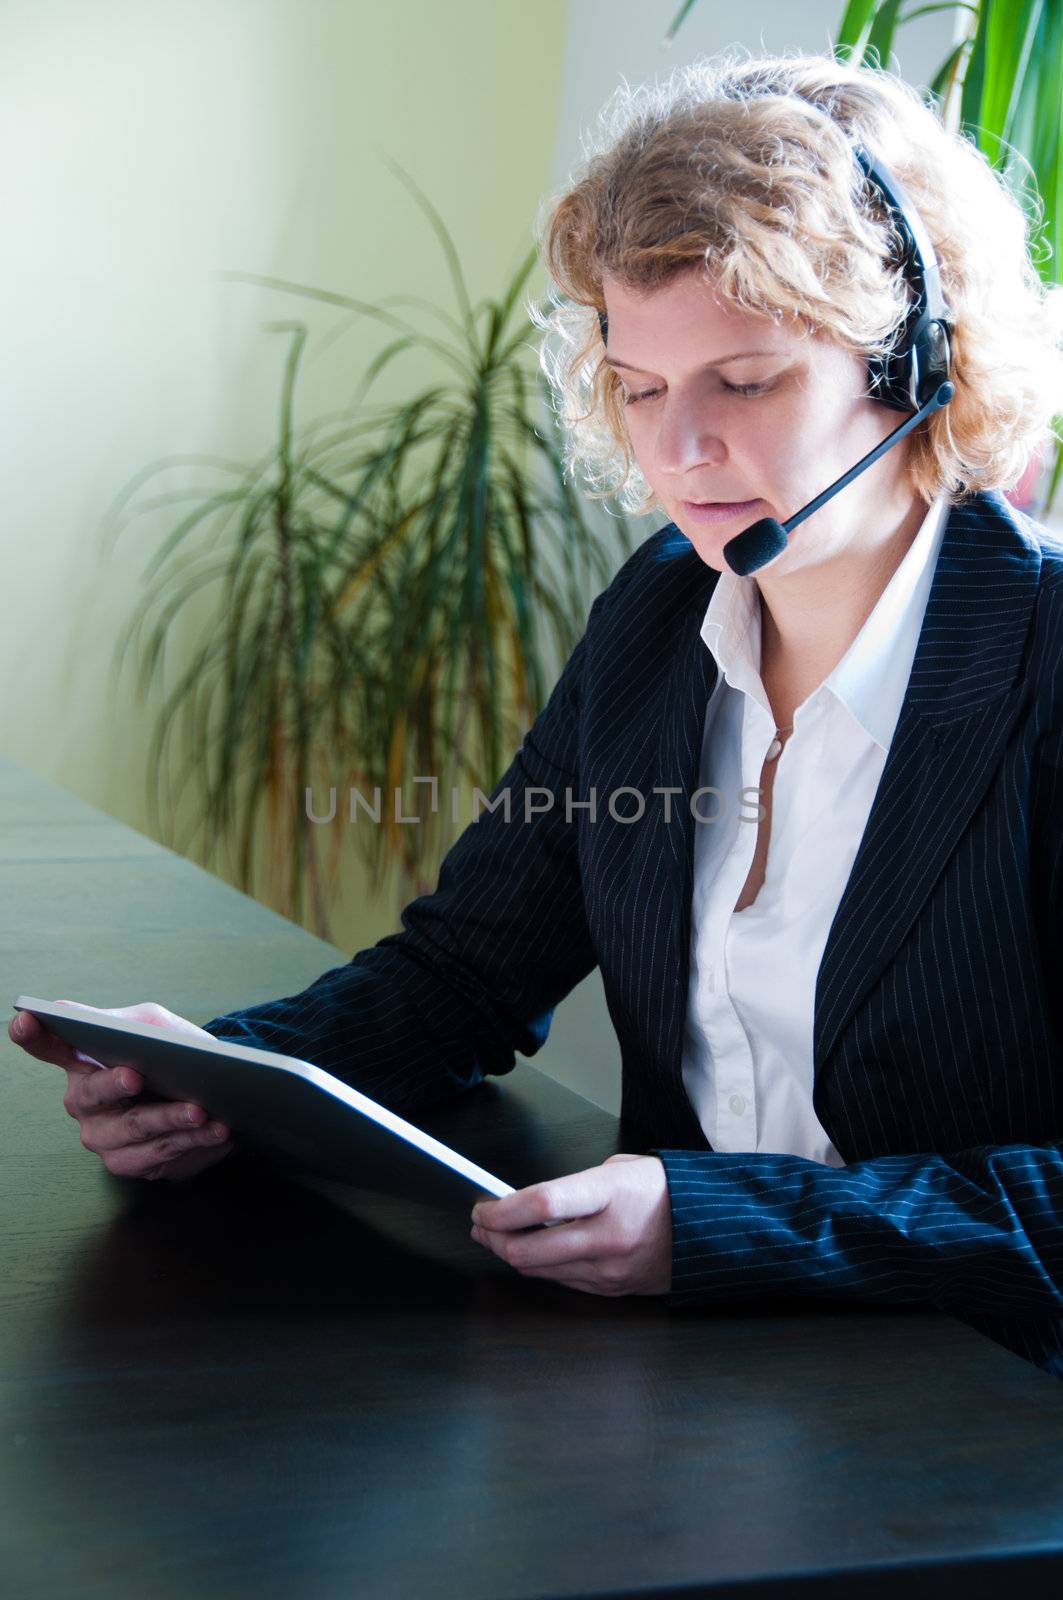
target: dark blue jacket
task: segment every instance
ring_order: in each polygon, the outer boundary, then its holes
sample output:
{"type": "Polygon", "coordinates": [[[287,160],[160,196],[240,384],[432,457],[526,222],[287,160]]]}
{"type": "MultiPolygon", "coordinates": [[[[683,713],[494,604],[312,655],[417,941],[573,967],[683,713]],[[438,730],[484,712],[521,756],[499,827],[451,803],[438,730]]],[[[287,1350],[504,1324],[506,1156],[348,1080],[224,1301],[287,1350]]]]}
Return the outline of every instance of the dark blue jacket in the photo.
{"type": "Polygon", "coordinates": [[[922,1304],[949,1312],[1063,1378],[1063,543],[988,492],[951,507],[904,702],[855,863],[829,932],[814,994],[814,1109],[845,1167],[774,1153],[713,1153],[682,1086],[681,1048],[688,982],[694,822],[688,796],[697,788],[704,716],[717,668],[698,631],[717,577],[672,524],[647,538],[593,604],[584,635],[484,811],[445,855],[436,890],[405,907],[402,927],[296,994],[214,1019],[210,1032],[308,1058],[399,1112],[415,1113],[535,1054],[546,1040],[554,1008],[597,964],[622,1051],[622,1147],[657,1154],[667,1170],[673,1233],[672,1307],[803,1296],[883,1304],[922,1304]]]}

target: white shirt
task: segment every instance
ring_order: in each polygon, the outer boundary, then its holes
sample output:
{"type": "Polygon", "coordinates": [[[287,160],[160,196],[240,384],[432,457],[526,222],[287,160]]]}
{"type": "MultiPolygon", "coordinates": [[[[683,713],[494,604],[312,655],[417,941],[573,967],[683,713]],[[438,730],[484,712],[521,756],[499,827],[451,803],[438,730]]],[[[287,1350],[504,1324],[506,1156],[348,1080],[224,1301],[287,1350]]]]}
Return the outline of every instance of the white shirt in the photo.
{"type": "Polygon", "coordinates": [[[700,634],[720,670],[706,710],[699,781],[708,790],[695,803],[694,860],[690,979],[683,1050],[683,1082],[708,1141],[716,1151],[766,1151],[800,1155],[834,1167],[844,1165],[813,1110],[813,1017],[816,980],[826,940],[860,843],[903,703],[947,517],[948,502],[942,495],[931,506],[912,544],[843,659],[794,712],[793,731],[778,758],[772,796],[772,821],[764,882],[751,906],[733,910],[752,864],[757,834],[757,787],[776,724],[760,677],[761,611],[756,580],[724,569],[710,599],[700,634]]]}

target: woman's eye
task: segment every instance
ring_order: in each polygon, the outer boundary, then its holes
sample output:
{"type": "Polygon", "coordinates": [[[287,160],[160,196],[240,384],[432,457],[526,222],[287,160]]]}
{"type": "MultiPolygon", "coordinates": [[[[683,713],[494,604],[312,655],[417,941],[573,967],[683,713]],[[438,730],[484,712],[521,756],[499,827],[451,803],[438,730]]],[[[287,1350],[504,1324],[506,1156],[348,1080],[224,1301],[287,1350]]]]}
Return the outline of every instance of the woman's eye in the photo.
{"type": "MultiPolygon", "coordinates": [[[[731,384],[721,379],[722,386],[726,392],[744,396],[755,396],[767,393],[771,386],[770,381],[760,383],[740,385],[731,384]]],[[[631,405],[644,400],[650,399],[663,392],[658,388],[632,394],[625,391],[624,396],[624,405],[631,405]]]]}

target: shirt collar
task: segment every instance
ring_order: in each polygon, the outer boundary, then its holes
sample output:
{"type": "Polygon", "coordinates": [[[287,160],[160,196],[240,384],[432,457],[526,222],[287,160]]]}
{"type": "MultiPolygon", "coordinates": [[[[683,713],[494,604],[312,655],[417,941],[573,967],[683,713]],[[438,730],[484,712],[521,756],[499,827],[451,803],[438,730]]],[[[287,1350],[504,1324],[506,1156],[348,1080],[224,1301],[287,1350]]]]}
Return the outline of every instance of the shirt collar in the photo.
{"type": "MultiPolygon", "coordinates": [[[[932,502],[914,539],[857,636],[823,683],[883,749],[888,750],[900,715],[947,519],[948,501],[942,493],[932,502]]],[[[761,619],[758,587],[753,576],[741,576],[725,568],[713,589],[701,628],[701,637],[714,656],[721,673],[732,686],[751,695],[771,714],[760,676],[761,619]]]]}

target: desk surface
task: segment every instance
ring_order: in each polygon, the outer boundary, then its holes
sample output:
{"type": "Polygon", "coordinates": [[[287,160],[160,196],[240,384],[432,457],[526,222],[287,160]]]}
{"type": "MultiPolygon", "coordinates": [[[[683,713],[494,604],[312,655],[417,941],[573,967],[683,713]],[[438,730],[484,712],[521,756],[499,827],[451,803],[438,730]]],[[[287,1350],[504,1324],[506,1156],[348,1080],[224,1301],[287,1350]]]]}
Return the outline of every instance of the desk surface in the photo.
{"type": "MultiPolygon", "coordinates": [[[[1063,1385],[951,1318],[923,1311],[793,1305],[766,1311],[668,1311],[660,1299],[594,1297],[520,1275],[470,1241],[464,1220],[361,1192],[219,1169],[187,1186],[120,1183],[83,1149],[61,1102],[66,1078],[2,1037],[5,1108],[0,1165],[0,1345],[3,1381],[0,1482],[0,1588],[22,1600],[165,1600],[280,1596],[489,1600],[622,1595],[920,1596],[940,1593],[1057,1595],[1063,1568],[1063,1385]]],[[[301,987],[345,956],[61,790],[0,759],[0,868],[7,989],[112,1006],[152,998],[195,1020],[301,987]]],[[[527,1064],[419,1120],[517,1185],[597,1163],[618,1147],[616,1120],[527,1064]]]]}

